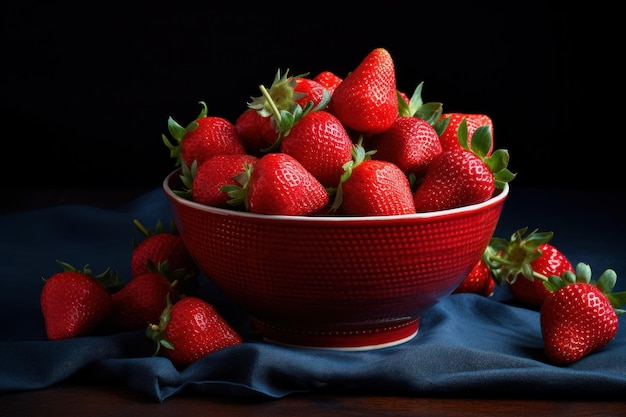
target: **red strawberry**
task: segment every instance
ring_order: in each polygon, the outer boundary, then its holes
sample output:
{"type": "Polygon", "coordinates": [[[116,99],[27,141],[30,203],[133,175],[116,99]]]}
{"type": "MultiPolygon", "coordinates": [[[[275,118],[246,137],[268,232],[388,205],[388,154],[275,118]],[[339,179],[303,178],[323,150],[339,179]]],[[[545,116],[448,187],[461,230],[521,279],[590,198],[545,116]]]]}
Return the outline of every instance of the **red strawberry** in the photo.
{"type": "Polygon", "coordinates": [[[332,95],[329,105],[333,112],[345,126],[356,131],[368,134],[381,133],[388,129],[398,115],[398,103],[396,87],[395,67],[391,56],[385,48],[375,48],[363,60],[336,88],[332,95]]]}
{"type": "Polygon", "coordinates": [[[121,283],[117,274],[109,269],[96,276],[86,267],[82,270],[78,270],[68,264],[58,261],[57,262],[64,270],[49,277],[45,282],[40,298],[40,304],[44,319],[47,336],[50,340],[64,339],[88,335],[93,333],[98,327],[106,321],[112,307],[112,299],[105,285],[121,283]]]}
{"type": "Polygon", "coordinates": [[[296,96],[295,102],[303,108],[305,108],[309,102],[312,102],[312,107],[314,108],[318,106],[322,103],[327,103],[330,97],[328,90],[320,82],[309,78],[299,77],[295,79],[296,84],[294,90],[296,93],[300,93],[302,97],[296,96]]]}
{"type": "Polygon", "coordinates": [[[274,124],[272,117],[268,116],[263,116],[257,111],[250,107],[238,116],[235,122],[235,127],[240,138],[244,146],[248,153],[255,156],[259,156],[263,154],[262,150],[271,146],[278,138],[278,132],[277,128],[274,124]]]}
{"type": "Polygon", "coordinates": [[[451,148],[442,152],[432,160],[422,181],[414,193],[415,206],[418,212],[427,212],[455,208],[483,202],[492,197],[496,188],[500,188],[516,176],[507,169],[509,156],[507,151],[500,149],[487,157],[487,153],[491,146],[491,138],[486,127],[481,127],[474,136],[470,149],[467,142],[460,138],[462,146],[451,148]]]}
{"type": "Polygon", "coordinates": [[[230,198],[227,193],[220,189],[227,184],[237,185],[235,177],[246,170],[246,165],[253,165],[259,158],[246,154],[230,154],[228,155],[217,155],[208,159],[193,172],[190,173],[192,179],[191,192],[192,201],[209,206],[225,208],[229,206],[228,201],[230,198]]]}
{"type": "Polygon", "coordinates": [[[139,231],[144,236],[144,240],[139,242],[133,239],[133,251],[131,255],[131,277],[135,278],[146,273],[152,272],[150,268],[150,263],[157,265],[161,264],[167,261],[171,271],[183,270],[185,278],[180,282],[181,288],[185,291],[190,291],[197,286],[197,277],[199,269],[178,233],[173,221],[170,226],[170,230],[166,231],[161,221],[157,221],[155,231],[145,228],[138,220],[134,220],[134,224],[139,231]]]}
{"type": "Polygon", "coordinates": [[[618,315],[625,311],[617,308],[626,303],[626,292],[611,293],[617,277],[615,271],[610,269],[605,271],[596,282],[591,280],[591,269],[588,265],[580,263],[576,267],[576,272],[568,271],[558,277],[552,275],[546,284],[550,290],[540,309],[540,320],[545,354],[550,361],[559,364],[568,364],[579,360],[605,346],[614,339],[619,326],[618,315]]]}
{"type": "Polygon", "coordinates": [[[224,118],[216,116],[207,116],[207,108],[205,103],[201,101],[202,110],[198,117],[186,127],[180,126],[171,116],[168,121],[168,129],[175,141],[173,145],[166,136],[162,135],[163,142],[170,150],[170,156],[176,159],[177,166],[183,163],[190,167],[195,161],[200,164],[209,157],[220,154],[242,154],[246,152],[245,148],[233,123],[224,118]]]}
{"type": "Polygon", "coordinates": [[[537,307],[541,305],[549,292],[543,282],[551,275],[559,276],[566,271],[573,271],[573,265],[560,250],[548,242],[553,236],[553,232],[544,232],[540,233],[536,230],[526,234],[528,228],[523,228],[516,231],[509,240],[494,237],[490,242],[490,249],[489,262],[492,266],[498,285],[504,282],[508,283],[512,295],[518,300],[529,305],[537,307]]]}
{"type": "Polygon", "coordinates": [[[254,117],[245,113],[238,117],[238,131],[245,139],[248,148],[252,154],[259,155],[264,152],[279,150],[280,140],[303,114],[325,108],[330,100],[330,95],[324,86],[314,80],[307,78],[303,75],[295,76],[289,76],[287,71],[282,77],[279,69],[271,86],[268,90],[261,84],[260,88],[263,95],[254,98],[247,106],[258,114],[254,117]],[[270,146],[260,147],[265,142],[270,142],[270,146]],[[285,115],[292,115],[292,117],[285,117],[285,115]]]}
{"type": "Polygon", "coordinates": [[[343,80],[343,79],[330,71],[323,71],[312,78],[326,88],[331,96],[336,88],[343,80]]]}
{"type": "Polygon", "coordinates": [[[440,133],[440,138],[444,151],[460,145],[459,140],[459,129],[463,130],[463,135],[467,136],[467,141],[470,148],[472,137],[477,129],[482,126],[488,126],[492,139],[491,147],[487,151],[486,155],[490,155],[493,151],[493,123],[491,118],[484,114],[450,113],[445,113],[441,115],[435,127],[442,130],[440,133]],[[465,120],[464,124],[461,123],[465,120]]]}
{"type": "Polygon", "coordinates": [[[495,182],[493,174],[487,165],[474,153],[460,147],[448,150],[437,155],[430,164],[422,182],[418,187],[414,195],[415,207],[418,212],[428,212],[449,209],[479,203],[491,198],[495,190],[495,182]]]}
{"type": "Polygon", "coordinates": [[[177,367],[186,367],[201,358],[218,350],[242,343],[242,338],[209,303],[202,299],[192,296],[186,296],[172,306],[169,302],[162,314],[158,325],[154,324],[147,330],[147,335],[157,343],[157,353],[161,345],[165,347],[164,353],[177,367]]]}
{"type": "Polygon", "coordinates": [[[495,282],[489,266],[482,257],[472,268],[466,277],[461,283],[453,292],[454,294],[461,293],[473,293],[489,297],[492,296],[495,288],[495,282]]]}
{"type": "Polygon", "coordinates": [[[278,70],[273,81],[271,86],[267,89],[263,86],[260,87],[262,95],[257,97],[253,97],[252,101],[248,104],[249,108],[255,109],[263,116],[275,116],[275,109],[282,111],[293,112],[297,104],[303,109],[307,108],[311,102],[310,108],[320,109],[326,106],[330,97],[328,92],[323,85],[312,79],[305,77],[305,74],[294,76],[289,75],[287,70],[282,76],[280,70],[278,70]]]}
{"type": "Polygon", "coordinates": [[[336,210],[341,209],[342,214],[362,216],[410,214],[415,213],[412,193],[408,178],[401,169],[391,162],[370,159],[368,154],[360,144],[354,144],[354,159],[346,165],[346,171],[338,188],[336,196],[331,209],[336,210]]]}
{"type": "Polygon", "coordinates": [[[109,324],[116,330],[126,330],[145,329],[149,324],[158,322],[161,314],[166,307],[168,294],[173,303],[179,301],[179,296],[174,287],[178,281],[172,282],[160,272],[156,271],[140,275],[132,279],[120,290],[112,294],[112,308],[109,320],[109,324]]]}
{"type": "Polygon", "coordinates": [[[316,213],[328,204],[329,197],[323,185],[299,162],[293,157],[284,153],[275,153],[263,156],[254,166],[251,176],[246,201],[250,212],[266,214],[304,215],[316,213]]]}
{"type": "Polygon", "coordinates": [[[330,113],[322,110],[309,112],[300,118],[281,141],[280,151],[290,155],[296,159],[326,187],[336,187],[344,171],[342,166],[352,159],[352,140],[339,120],[330,113]]]}
{"type": "Polygon", "coordinates": [[[377,151],[372,155],[372,159],[386,160],[394,163],[407,174],[413,174],[419,178],[423,176],[432,160],[443,151],[436,130],[426,121],[417,117],[409,116],[401,116],[396,119],[387,131],[374,135],[367,139],[367,148],[377,151]]]}
{"type": "Polygon", "coordinates": [[[249,167],[244,178],[239,181],[241,186],[226,185],[222,188],[232,199],[231,204],[235,205],[243,201],[247,210],[253,213],[285,215],[309,215],[317,212],[326,206],[329,201],[328,193],[322,184],[296,159],[290,155],[280,152],[266,154],[253,165],[249,167]]]}

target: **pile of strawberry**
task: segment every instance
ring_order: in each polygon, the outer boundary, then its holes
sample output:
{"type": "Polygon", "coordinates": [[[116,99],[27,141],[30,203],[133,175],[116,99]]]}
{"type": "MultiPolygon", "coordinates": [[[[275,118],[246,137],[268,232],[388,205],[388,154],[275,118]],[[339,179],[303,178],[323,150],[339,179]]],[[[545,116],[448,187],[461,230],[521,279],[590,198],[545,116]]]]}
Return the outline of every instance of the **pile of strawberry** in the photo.
{"type": "Polygon", "coordinates": [[[198,283],[198,268],[183,243],[174,225],[167,231],[159,221],[154,231],[144,227],[139,221],[135,220],[135,225],[145,238],[140,242],[133,241],[134,246],[131,259],[131,278],[126,284],[117,273],[109,268],[96,276],[87,266],[80,270],[65,262],[57,261],[63,270],[48,277],[45,281],[40,300],[47,335],[50,340],[58,340],[97,334],[105,334],[131,330],[146,330],[146,335],[156,343],[156,353],[163,352],[175,365],[183,367],[210,353],[243,342],[240,336],[210,303],[192,294],[198,283]]]}
{"type": "Polygon", "coordinates": [[[344,79],[327,70],[313,77],[281,75],[279,70],[269,89],[261,85],[261,96],[253,98],[234,123],[222,117],[207,115],[206,104],[195,120],[183,127],[170,117],[167,127],[173,140],[163,134],[163,140],[182,172],[183,189],[176,192],[194,201],[211,206],[244,210],[261,214],[306,215],[396,215],[435,211],[475,204],[490,199],[496,190],[516,176],[507,169],[509,155],[505,149],[493,150],[493,121],[485,114],[443,113],[442,103],[423,103],[421,96],[422,84],[418,85],[411,98],[397,89],[394,63],[387,49],[378,48],[371,51],[344,79]]]}
{"type": "Polygon", "coordinates": [[[590,266],[580,262],[575,267],[560,249],[550,243],[554,233],[534,230],[528,234],[528,227],[514,231],[509,240],[497,237],[492,238],[483,255],[454,293],[474,293],[491,297],[496,285],[507,285],[512,296],[523,305],[540,310],[540,322],[546,356],[554,363],[563,364],[575,362],[605,346],[615,338],[619,325],[618,316],[625,312],[620,307],[626,304],[626,292],[611,293],[617,281],[617,273],[611,269],[605,270],[597,280],[593,280],[590,266]]]}

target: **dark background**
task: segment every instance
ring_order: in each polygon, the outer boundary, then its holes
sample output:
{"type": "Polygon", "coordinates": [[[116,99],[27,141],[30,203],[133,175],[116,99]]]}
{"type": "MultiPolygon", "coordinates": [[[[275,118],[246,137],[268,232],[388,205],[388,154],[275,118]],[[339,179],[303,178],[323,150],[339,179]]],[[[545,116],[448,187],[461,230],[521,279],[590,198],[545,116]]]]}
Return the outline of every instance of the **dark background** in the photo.
{"type": "Polygon", "coordinates": [[[600,54],[598,41],[607,42],[588,16],[551,6],[519,5],[510,2],[494,5],[413,2],[401,7],[397,4],[342,3],[343,11],[336,10],[340,4],[311,3],[305,6],[286,3],[220,4],[215,2],[126,4],[119,7],[100,1],[83,6],[7,1],[2,6],[3,55],[1,91],[3,178],[12,194],[13,205],[37,192],[47,197],[62,190],[87,187],[93,191],[115,189],[129,193],[158,187],[175,165],[161,139],[169,116],[186,125],[201,111],[197,101],[205,100],[210,114],[235,119],[251,96],[259,95],[258,84],[270,85],[278,68],[296,74],[328,70],[345,77],[373,48],[384,47],[391,53],[396,67],[398,88],[409,93],[424,80],[423,100],[443,102],[445,111],[489,114],[494,121],[496,147],[510,150],[510,169],[519,174],[511,185],[568,188],[624,188],[617,170],[622,158],[614,147],[619,139],[609,131],[616,116],[605,116],[610,106],[594,95],[598,84],[608,80],[615,54],[600,54]]]}

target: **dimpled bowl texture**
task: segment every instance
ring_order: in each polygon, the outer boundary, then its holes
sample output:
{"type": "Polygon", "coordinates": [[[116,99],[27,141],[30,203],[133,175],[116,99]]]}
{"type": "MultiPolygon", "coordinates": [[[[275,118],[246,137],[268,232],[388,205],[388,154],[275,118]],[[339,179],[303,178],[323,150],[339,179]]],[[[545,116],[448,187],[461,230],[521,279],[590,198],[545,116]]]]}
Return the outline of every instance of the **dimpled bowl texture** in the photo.
{"type": "Polygon", "coordinates": [[[429,213],[376,217],[262,215],[201,205],[178,196],[172,191],[182,189],[179,169],[168,175],[163,185],[177,228],[188,249],[202,270],[226,296],[250,314],[253,325],[265,341],[287,345],[338,350],[369,350],[400,344],[414,338],[418,331],[420,314],[454,290],[481,256],[495,230],[509,190],[508,184],[487,202],[461,208],[429,213]]]}

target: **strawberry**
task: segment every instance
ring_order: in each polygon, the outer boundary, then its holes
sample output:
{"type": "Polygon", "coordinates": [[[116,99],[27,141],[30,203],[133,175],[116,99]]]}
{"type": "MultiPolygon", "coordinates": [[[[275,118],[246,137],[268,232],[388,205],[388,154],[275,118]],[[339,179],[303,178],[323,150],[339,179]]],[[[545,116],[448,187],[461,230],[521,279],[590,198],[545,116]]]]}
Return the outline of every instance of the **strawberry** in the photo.
{"type": "Polygon", "coordinates": [[[334,73],[330,71],[322,71],[312,78],[313,80],[319,83],[326,88],[331,96],[336,88],[343,80],[343,79],[334,73]]]}
{"type": "Polygon", "coordinates": [[[211,353],[224,348],[242,343],[242,338],[216,310],[211,304],[204,300],[193,296],[187,296],[172,305],[168,298],[167,306],[162,313],[158,324],[152,324],[146,332],[147,336],[157,343],[157,354],[162,346],[166,348],[163,352],[165,356],[169,358],[175,366],[184,367],[211,353]]]}
{"type": "Polygon", "coordinates": [[[324,85],[313,79],[302,77],[297,77],[295,80],[294,92],[302,95],[302,97],[296,97],[295,102],[303,108],[305,108],[310,101],[314,108],[328,102],[330,98],[330,94],[324,85]]]}
{"type": "Polygon", "coordinates": [[[386,160],[394,163],[408,175],[412,174],[419,178],[425,175],[428,166],[431,162],[442,150],[441,144],[436,131],[427,121],[414,116],[399,116],[385,132],[373,135],[367,139],[367,148],[377,151],[372,155],[372,159],[386,160]]]}
{"type": "Polygon", "coordinates": [[[255,156],[247,154],[229,154],[227,155],[216,155],[208,159],[199,166],[193,165],[190,170],[183,166],[181,178],[185,189],[176,191],[177,194],[189,198],[195,202],[209,206],[224,208],[229,207],[228,201],[230,198],[227,193],[222,191],[221,188],[226,185],[238,185],[234,178],[244,172],[247,165],[252,165],[259,159],[255,156]]]}
{"type": "Polygon", "coordinates": [[[63,271],[54,274],[46,279],[40,297],[40,305],[44,319],[47,336],[50,340],[66,339],[76,337],[90,335],[102,324],[108,319],[112,306],[112,299],[106,286],[115,286],[121,283],[117,272],[107,269],[96,277],[86,265],[81,271],[62,261],[56,262],[63,267],[63,271]]]}
{"type": "MultiPolygon", "coordinates": [[[[316,75],[313,79],[325,87],[331,97],[334,92],[336,88],[343,80],[343,79],[334,73],[330,71],[322,71],[316,75]]],[[[325,109],[327,112],[333,113],[332,108],[330,101],[329,101],[325,109]]]]}
{"type": "Polygon", "coordinates": [[[586,264],[580,263],[575,267],[575,272],[567,271],[560,276],[551,275],[545,285],[550,291],[540,308],[540,320],[544,351],[548,359],[557,364],[567,364],[575,362],[602,348],[615,338],[619,325],[618,316],[625,311],[619,309],[626,301],[626,292],[611,293],[617,278],[615,271],[608,269],[595,282],[591,278],[591,268],[586,264]]]}
{"type": "Polygon", "coordinates": [[[358,143],[353,146],[353,160],[345,165],[345,172],[338,187],[331,209],[335,211],[341,208],[343,214],[362,216],[409,214],[415,213],[412,193],[408,178],[400,168],[391,162],[371,159],[370,154],[358,143]]]}
{"type": "Polygon", "coordinates": [[[342,166],[352,159],[352,140],[339,120],[331,113],[322,110],[309,112],[300,118],[281,141],[280,151],[290,155],[296,159],[326,187],[336,187],[344,171],[342,166]]]}
{"type": "Polygon", "coordinates": [[[465,135],[459,137],[461,146],[445,150],[436,156],[430,163],[422,181],[417,188],[414,194],[415,205],[417,212],[427,212],[455,208],[483,202],[492,197],[496,188],[502,188],[504,184],[516,176],[507,169],[509,156],[506,150],[500,149],[488,156],[487,153],[493,144],[487,127],[480,127],[474,135],[470,149],[465,135]]]}
{"type": "Polygon", "coordinates": [[[337,85],[331,97],[329,105],[333,112],[345,126],[356,131],[367,134],[381,133],[388,129],[398,115],[398,102],[396,90],[396,80],[394,63],[391,56],[385,48],[376,48],[369,53],[354,70],[347,75],[342,82],[337,85]]]}
{"type": "Polygon", "coordinates": [[[482,257],[475,264],[465,278],[453,292],[454,294],[461,293],[473,293],[489,297],[492,296],[495,288],[495,282],[489,266],[482,257]]]}
{"type": "Polygon", "coordinates": [[[235,122],[235,128],[247,152],[255,156],[259,156],[263,154],[262,149],[268,148],[277,140],[278,136],[277,128],[274,124],[271,116],[263,116],[257,111],[251,108],[248,108],[238,116],[235,122]]]}
{"type": "Polygon", "coordinates": [[[201,101],[202,110],[196,119],[185,127],[178,124],[171,116],[168,120],[168,129],[175,141],[174,145],[165,135],[161,135],[163,142],[170,150],[170,156],[176,159],[176,167],[183,163],[190,167],[195,160],[199,165],[209,157],[220,154],[244,154],[246,150],[238,134],[234,124],[225,118],[216,116],[207,116],[207,108],[205,103],[201,101]]]}
{"type": "Polygon", "coordinates": [[[280,152],[266,154],[262,157],[252,166],[248,166],[245,175],[240,176],[239,182],[241,186],[227,185],[221,188],[231,197],[228,204],[237,205],[243,202],[245,209],[253,213],[287,215],[309,215],[317,212],[326,206],[329,201],[329,194],[321,183],[296,159],[290,155],[280,152]]]}
{"type": "Polygon", "coordinates": [[[296,106],[300,106],[303,110],[308,107],[317,109],[321,109],[325,107],[330,99],[330,95],[324,86],[318,82],[310,78],[306,78],[306,74],[292,76],[288,74],[288,69],[282,76],[280,70],[278,70],[270,87],[266,89],[262,84],[260,88],[262,95],[257,97],[253,97],[248,107],[256,110],[263,116],[275,116],[276,110],[289,112],[293,112],[296,106]]]}
{"type": "Polygon", "coordinates": [[[199,272],[199,268],[191,256],[177,230],[173,221],[171,222],[169,231],[166,231],[161,221],[157,221],[155,231],[148,229],[141,224],[138,220],[134,220],[134,224],[138,231],[144,236],[143,240],[139,242],[133,239],[133,250],[131,256],[131,277],[135,278],[146,273],[152,272],[150,268],[150,263],[157,265],[167,261],[169,269],[173,272],[179,270],[184,271],[184,279],[181,279],[180,286],[185,291],[190,291],[197,286],[197,276],[199,272]]]}
{"type": "Polygon", "coordinates": [[[175,304],[179,299],[179,295],[175,288],[178,282],[174,279],[168,278],[161,270],[166,264],[161,264],[160,266],[156,266],[154,272],[145,273],[132,279],[120,290],[112,294],[112,307],[108,322],[115,330],[129,330],[144,329],[151,323],[158,322],[160,316],[167,304],[167,295],[175,304]]]}
{"type": "Polygon", "coordinates": [[[260,89],[263,95],[254,97],[248,105],[249,109],[240,115],[236,122],[236,127],[250,153],[254,155],[260,155],[266,152],[278,150],[282,138],[302,115],[308,112],[322,109],[326,107],[330,99],[330,94],[323,85],[312,79],[306,78],[304,74],[296,76],[289,76],[287,71],[281,76],[280,69],[276,74],[272,84],[268,90],[261,84],[260,89]],[[249,114],[249,110],[255,111],[256,115],[249,114]]]}
{"type": "Polygon", "coordinates": [[[559,276],[566,271],[573,271],[573,266],[566,256],[557,248],[548,242],[553,238],[553,232],[540,232],[534,230],[526,235],[528,228],[522,228],[513,233],[509,240],[498,238],[492,238],[489,245],[488,261],[492,268],[498,284],[507,283],[511,293],[516,299],[530,306],[540,307],[549,292],[543,282],[551,275],[559,276]]]}
{"type": "MultiPolygon", "coordinates": [[[[450,113],[443,113],[440,117],[435,127],[438,131],[440,135],[440,139],[443,149],[446,150],[459,146],[459,129],[464,129],[463,135],[467,136],[468,143],[471,148],[471,141],[474,133],[480,126],[487,126],[493,139],[493,123],[491,118],[484,114],[450,113]]],[[[490,155],[493,151],[493,142],[492,140],[491,147],[487,150],[486,155],[490,155]]]]}

